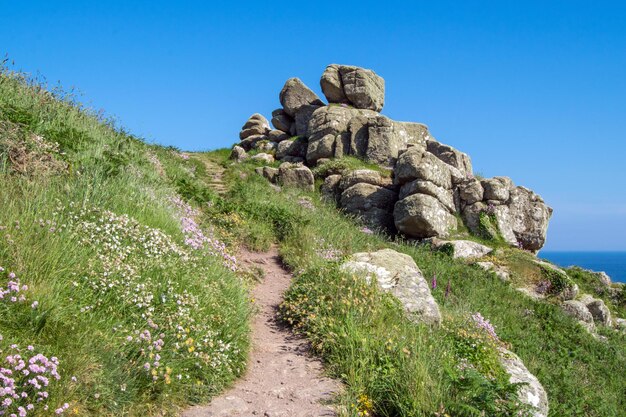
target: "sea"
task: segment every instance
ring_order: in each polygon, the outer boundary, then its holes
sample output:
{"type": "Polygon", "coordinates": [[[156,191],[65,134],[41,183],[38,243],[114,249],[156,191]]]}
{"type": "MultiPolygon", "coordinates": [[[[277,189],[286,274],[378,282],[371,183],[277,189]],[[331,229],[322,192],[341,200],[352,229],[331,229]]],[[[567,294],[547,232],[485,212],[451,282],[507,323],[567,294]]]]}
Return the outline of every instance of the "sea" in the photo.
{"type": "Polygon", "coordinates": [[[566,267],[576,265],[589,270],[606,272],[614,282],[621,282],[626,283],[626,252],[568,252],[546,251],[541,251],[538,256],[562,267],[566,267]]]}

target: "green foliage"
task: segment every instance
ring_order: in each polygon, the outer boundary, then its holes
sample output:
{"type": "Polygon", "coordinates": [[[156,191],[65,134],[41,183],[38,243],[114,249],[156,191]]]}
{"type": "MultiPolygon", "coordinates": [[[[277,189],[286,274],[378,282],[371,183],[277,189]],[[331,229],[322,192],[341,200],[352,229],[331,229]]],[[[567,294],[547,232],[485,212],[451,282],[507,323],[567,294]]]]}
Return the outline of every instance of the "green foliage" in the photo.
{"type": "Polygon", "coordinates": [[[501,239],[501,237],[498,226],[497,221],[495,214],[490,214],[484,211],[479,213],[479,235],[483,238],[492,241],[497,241],[501,239]]]}
{"type": "Polygon", "coordinates": [[[562,292],[567,290],[573,287],[574,283],[566,274],[552,268],[540,264],[541,271],[546,280],[550,283],[549,288],[549,293],[555,295],[561,294],[562,292]]]}
{"type": "MultiPolygon", "coordinates": [[[[191,249],[185,241],[181,215],[195,216],[205,235],[214,237],[203,213],[173,202],[181,193],[188,201],[206,204],[214,198],[198,178],[204,176],[203,166],[184,159],[177,150],[147,145],[59,91],[52,93],[22,75],[1,71],[0,76],[0,183],[0,266],[14,273],[29,288],[23,303],[10,304],[0,299],[0,351],[8,353],[8,344],[33,345],[35,350],[59,358],[61,379],[50,383],[48,400],[52,410],[67,402],[73,415],[173,415],[179,406],[198,401],[205,402],[243,372],[248,344],[249,300],[239,278],[224,266],[219,257],[191,249]],[[159,350],[150,350],[139,335],[150,330],[149,342],[164,341],[159,350]]],[[[6,286],[6,276],[0,274],[0,287],[6,286]]]]}

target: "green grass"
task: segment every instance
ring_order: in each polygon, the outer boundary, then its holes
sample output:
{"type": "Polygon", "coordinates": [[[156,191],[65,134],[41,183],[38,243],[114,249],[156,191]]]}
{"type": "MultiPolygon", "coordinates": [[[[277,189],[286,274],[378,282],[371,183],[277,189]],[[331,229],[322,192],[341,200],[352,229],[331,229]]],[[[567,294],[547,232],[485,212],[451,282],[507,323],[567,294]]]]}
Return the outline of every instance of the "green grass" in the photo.
{"type": "MultiPolygon", "coordinates": [[[[599,332],[607,337],[606,341],[597,340],[551,302],[538,302],[521,295],[515,288],[516,284],[529,283],[545,278],[531,254],[511,248],[500,250],[494,260],[512,267],[513,283],[503,282],[490,273],[425,247],[362,232],[361,226],[320,201],[318,194],[285,189],[279,192],[270,189],[266,181],[251,172],[251,167],[222,161],[227,168],[225,179],[231,186],[231,192],[224,198],[222,211],[238,213],[245,222],[264,223],[279,245],[283,260],[296,272],[296,278],[286,297],[282,310],[284,318],[307,336],[318,353],[326,360],[330,374],[345,381],[347,388],[340,400],[347,415],[355,415],[369,407],[375,416],[431,416],[435,415],[474,416],[485,410],[485,415],[515,415],[511,387],[498,378],[494,381],[477,374],[459,376],[458,361],[460,357],[477,357],[467,351],[466,334],[459,339],[459,329],[467,328],[466,321],[470,313],[479,312],[493,323],[501,340],[524,361],[529,370],[539,378],[548,393],[551,416],[624,416],[626,376],[621,370],[626,366],[626,336],[612,330],[600,328],[599,332]],[[388,247],[412,256],[429,281],[436,274],[439,285],[433,292],[441,307],[444,319],[443,328],[433,329],[407,322],[396,302],[361,280],[341,273],[336,266],[347,256],[355,252],[375,250],[388,247]],[[298,203],[302,197],[311,198],[314,204],[312,210],[298,203]],[[447,298],[444,291],[449,281],[451,292],[447,298]],[[501,410],[489,410],[500,400],[501,410]]],[[[477,359],[476,367],[483,370],[493,368],[493,360],[487,355],[477,359]]]]}
{"type": "MultiPolygon", "coordinates": [[[[247,321],[250,311],[246,288],[237,275],[228,268],[223,249],[194,249],[187,244],[180,219],[191,215],[209,237],[213,228],[207,214],[198,209],[216,198],[203,184],[204,166],[186,158],[176,149],[149,145],[116,127],[114,123],[80,106],[71,96],[48,92],[35,81],[4,70],[0,74],[0,267],[0,287],[5,289],[12,273],[27,287],[24,301],[0,300],[0,362],[5,368],[7,355],[17,352],[9,346],[15,342],[25,357],[36,353],[58,358],[60,379],[50,378],[49,397],[28,415],[48,415],[67,402],[70,415],[174,415],[180,407],[193,402],[204,402],[230,384],[244,369],[249,340],[247,321]]],[[[27,399],[15,401],[10,410],[26,405],[27,399]]],[[[37,395],[33,387],[28,397],[37,395]]]]}

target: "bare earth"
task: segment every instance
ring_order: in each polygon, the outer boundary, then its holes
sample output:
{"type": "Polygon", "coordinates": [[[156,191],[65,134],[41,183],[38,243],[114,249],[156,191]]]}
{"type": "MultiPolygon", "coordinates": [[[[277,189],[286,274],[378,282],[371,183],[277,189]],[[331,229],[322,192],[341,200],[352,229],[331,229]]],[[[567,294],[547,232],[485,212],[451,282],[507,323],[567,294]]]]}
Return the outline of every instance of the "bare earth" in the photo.
{"type": "Polygon", "coordinates": [[[263,281],[257,285],[253,292],[258,311],[252,322],[252,345],[247,374],[236,382],[234,387],[212,401],[209,405],[193,407],[182,414],[183,417],[223,417],[230,416],[293,417],[336,416],[335,412],[328,404],[334,394],[341,388],[339,383],[323,376],[322,363],[309,355],[309,347],[305,340],[293,334],[288,327],[277,320],[277,309],[282,300],[282,295],[289,285],[292,276],[282,267],[275,247],[269,253],[258,253],[244,252],[238,257],[251,267],[258,266],[266,272],[263,281]]]}

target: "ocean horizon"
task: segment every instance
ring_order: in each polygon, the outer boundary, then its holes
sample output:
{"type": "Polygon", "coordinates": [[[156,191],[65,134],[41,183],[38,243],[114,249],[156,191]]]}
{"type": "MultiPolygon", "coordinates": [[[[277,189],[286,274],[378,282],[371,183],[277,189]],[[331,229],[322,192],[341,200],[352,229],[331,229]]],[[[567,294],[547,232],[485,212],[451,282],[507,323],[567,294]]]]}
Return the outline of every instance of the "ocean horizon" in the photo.
{"type": "Polygon", "coordinates": [[[577,266],[598,272],[603,271],[611,277],[612,281],[626,283],[626,251],[540,251],[538,257],[546,259],[562,267],[577,266]]]}

